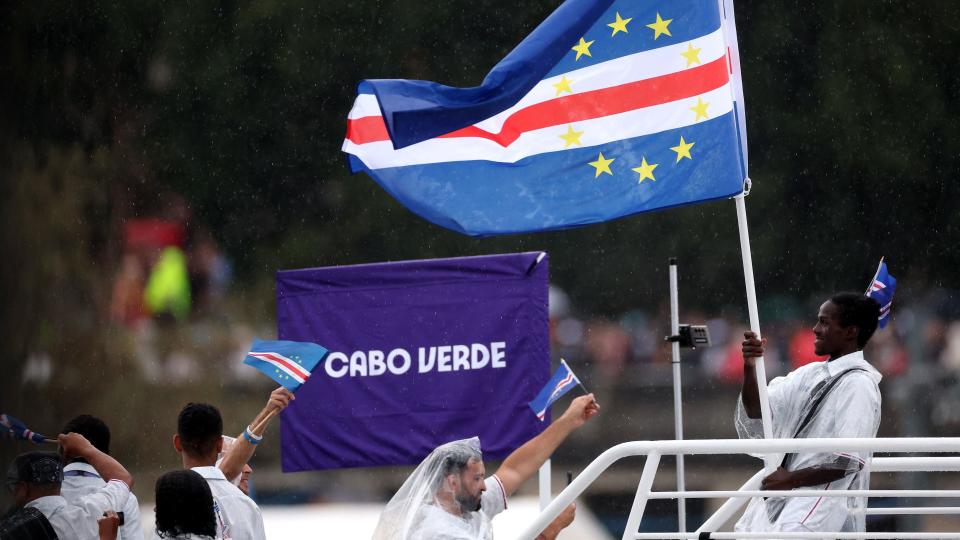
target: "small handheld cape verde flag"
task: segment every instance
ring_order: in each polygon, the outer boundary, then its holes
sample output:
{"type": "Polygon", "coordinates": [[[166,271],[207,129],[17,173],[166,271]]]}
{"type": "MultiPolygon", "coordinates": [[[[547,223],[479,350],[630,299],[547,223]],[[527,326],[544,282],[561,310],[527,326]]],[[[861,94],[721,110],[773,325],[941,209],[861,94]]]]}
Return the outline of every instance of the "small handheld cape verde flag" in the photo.
{"type": "Polygon", "coordinates": [[[4,433],[10,438],[29,441],[35,444],[42,444],[46,442],[51,442],[48,438],[43,435],[30,430],[21,420],[6,414],[0,414],[0,433],[4,433]]]}
{"type": "Polygon", "coordinates": [[[600,222],[637,213],[741,195],[747,172],[746,132],[732,0],[567,0],[487,74],[480,87],[455,88],[428,81],[368,79],[360,82],[342,148],[354,172],[364,171],[409,209],[432,222],[467,235],[489,235],[561,229],[600,222]]]}
{"type": "Polygon", "coordinates": [[[314,343],[287,341],[268,341],[255,339],[248,354],[244,359],[244,363],[255,367],[289,390],[294,392],[304,383],[308,380],[312,372],[329,351],[325,348],[314,343]]]}
{"type": "Polygon", "coordinates": [[[889,273],[885,262],[881,259],[877,270],[865,295],[877,301],[880,306],[880,314],[878,320],[878,327],[882,329],[888,324],[893,297],[896,289],[896,279],[889,273]]]}
{"type": "Polygon", "coordinates": [[[579,380],[568,366],[565,361],[561,359],[561,365],[534,400],[529,403],[529,406],[540,420],[544,420],[546,412],[551,404],[556,401],[576,385],[580,384],[579,380]]]}

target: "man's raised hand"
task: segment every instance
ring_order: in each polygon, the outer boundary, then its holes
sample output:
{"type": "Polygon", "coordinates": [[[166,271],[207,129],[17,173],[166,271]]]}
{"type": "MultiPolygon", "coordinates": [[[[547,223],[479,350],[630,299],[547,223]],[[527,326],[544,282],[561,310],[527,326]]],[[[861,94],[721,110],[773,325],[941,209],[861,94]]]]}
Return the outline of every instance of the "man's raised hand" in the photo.
{"type": "Polygon", "coordinates": [[[271,393],[265,410],[274,410],[278,413],[287,407],[291,401],[295,399],[295,395],[290,391],[283,387],[279,387],[271,393]]]}
{"type": "Polygon", "coordinates": [[[571,422],[573,427],[577,428],[581,426],[598,413],[600,409],[600,404],[595,400],[593,392],[586,395],[575,398],[570,404],[560,419],[571,422]]]}
{"type": "Polygon", "coordinates": [[[94,450],[93,446],[83,435],[76,433],[69,433],[58,435],[58,441],[65,458],[69,459],[81,457],[86,458],[89,453],[94,450]]]}

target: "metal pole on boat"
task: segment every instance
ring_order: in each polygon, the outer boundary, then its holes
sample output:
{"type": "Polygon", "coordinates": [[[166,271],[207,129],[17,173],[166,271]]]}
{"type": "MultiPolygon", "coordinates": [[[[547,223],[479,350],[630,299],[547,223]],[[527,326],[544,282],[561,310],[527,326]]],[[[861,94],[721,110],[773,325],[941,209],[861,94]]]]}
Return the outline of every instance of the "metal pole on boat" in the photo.
{"type": "MultiPolygon", "coordinates": [[[[673,387],[675,431],[676,440],[683,440],[682,404],[681,387],[680,352],[680,344],[678,340],[673,340],[671,344],[672,352],[673,387]]],[[[669,258],[669,273],[671,320],[670,336],[677,336],[679,332],[679,319],[678,280],[677,276],[678,264],[677,258],[669,258]]],[[[682,454],[676,456],[677,492],[685,492],[685,480],[684,457],[682,454]]],[[[684,497],[678,497],[678,532],[686,532],[686,520],[685,501],[684,497]]]]}
{"type": "Polygon", "coordinates": [[[540,468],[538,476],[539,498],[539,505],[541,512],[549,504],[552,498],[551,479],[551,460],[548,458],[540,468]]]}

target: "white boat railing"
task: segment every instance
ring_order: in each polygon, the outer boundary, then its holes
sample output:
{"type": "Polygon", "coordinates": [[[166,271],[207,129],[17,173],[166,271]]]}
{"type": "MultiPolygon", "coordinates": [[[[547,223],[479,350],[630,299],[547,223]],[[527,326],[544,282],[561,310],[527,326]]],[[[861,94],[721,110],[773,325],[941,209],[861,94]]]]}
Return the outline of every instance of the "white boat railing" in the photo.
{"type": "MultiPolygon", "coordinates": [[[[774,460],[780,462],[779,454],[805,452],[846,452],[955,454],[946,456],[874,457],[869,472],[960,472],[960,438],[826,438],[822,439],[783,439],[638,441],[623,443],[606,450],[595,459],[555,498],[544,508],[538,518],[518,536],[518,540],[533,540],[561,511],[578,497],[605,471],[615,462],[632,456],[647,456],[622,540],[663,539],[735,539],[770,538],[770,532],[745,533],[721,532],[717,530],[734,517],[752,497],[761,496],[897,497],[920,498],[959,498],[960,490],[831,490],[760,491],[759,487],[764,474],[762,470],[754,475],[737,490],[689,491],[653,491],[652,487],[662,456],[735,454],[774,455],[774,460]],[[694,532],[668,532],[642,533],[638,532],[647,502],[652,499],[674,499],[679,498],[727,498],[725,502],[694,532]]],[[[960,539],[960,532],[898,532],[894,533],[874,532],[837,533],[829,533],[831,539],[960,539]]],[[[925,507],[866,508],[866,515],[917,514],[960,514],[960,507],[944,506],[925,507]]],[[[823,532],[777,532],[776,537],[784,539],[808,539],[823,538],[823,532]]]]}

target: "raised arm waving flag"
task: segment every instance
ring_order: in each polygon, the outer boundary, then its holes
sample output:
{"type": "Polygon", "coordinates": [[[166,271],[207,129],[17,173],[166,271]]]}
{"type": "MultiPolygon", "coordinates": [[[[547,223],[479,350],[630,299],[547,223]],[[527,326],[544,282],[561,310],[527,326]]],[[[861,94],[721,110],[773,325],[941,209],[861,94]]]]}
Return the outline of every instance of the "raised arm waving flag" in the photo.
{"type": "Polygon", "coordinates": [[[636,213],[740,195],[746,172],[742,111],[734,25],[725,19],[723,3],[716,0],[631,1],[567,0],[492,70],[479,87],[460,89],[425,81],[367,80],[360,83],[355,103],[349,115],[343,151],[349,154],[352,170],[366,172],[409,209],[434,223],[473,236],[560,229],[599,222],[636,213]]]}
{"type": "Polygon", "coordinates": [[[563,359],[561,359],[561,365],[548,382],[529,405],[534,414],[542,421],[545,419],[545,415],[551,404],[558,400],[575,386],[582,384],[563,359]]]}
{"type": "Polygon", "coordinates": [[[278,340],[262,340],[254,339],[251,348],[244,360],[244,364],[253,366],[292,392],[296,392],[310,377],[313,371],[328,353],[327,349],[315,343],[278,340]]]}

